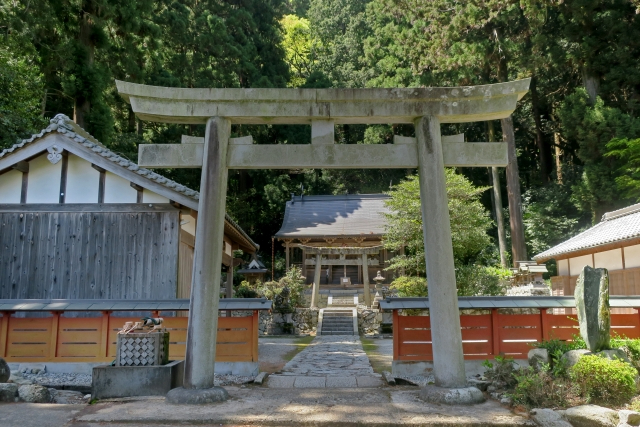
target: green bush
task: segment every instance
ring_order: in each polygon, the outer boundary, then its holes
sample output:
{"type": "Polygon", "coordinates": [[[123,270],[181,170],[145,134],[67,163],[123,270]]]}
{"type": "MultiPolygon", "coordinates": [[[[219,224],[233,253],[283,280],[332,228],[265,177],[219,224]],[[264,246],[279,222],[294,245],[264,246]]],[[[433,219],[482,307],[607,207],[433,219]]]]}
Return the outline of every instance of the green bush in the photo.
{"type": "Polygon", "coordinates": [[[428,297],[427,284],[426,278],[421,277],[401,276],[393,281],[390,286],[390,289],[396,291],[399,297],[428,297]]]}
{"type": "Polygon", "coordinates": [[[586,345],[583,339],[579,336],[573,336],[573,341],[566,341],[555,339],[534,343],[533,346],[540,348],[547,349],[550,357],[550,367],[554,376],[566,376],[567,372],[565,363],[564,365],[561,358],[563,354],[571,350],[581,349],[585,349],[586,345]]]}
{"type": "Polygon", "coordinates": [[[274,301],[274,311],[282,314],[293,313],[296,307],[301,307],[304,302],[304,279],[299,268],[294,266],[289,269],[285,276],[278,281],[273,281],[265,282],[256,288],[258,295],[274,301]]]}
{"type": "MultiPolygon", "coordinates": [[[[257,291],[251,285],[248,281],[243,281],[237,288],[235,292],[235,298],[258,298],[259,296],[257,291]]],[[[259,286],[262,284],[258,281],[255,285],[259,286]]]]}
{"type": "Polygon", "coordinates": [[[485,360],[482,365],[486,368],[484,374],[486,378],[493,382],[500,382],[509,388],[514,386],[516,382],[515,376],[514,376],[517,371],[517,365],[512,357],[496,356],[495,359],[495,363],[485,360]]]}
{"type": "Polygon", "coordinates": [[[637,370],[627,363],[620,360],[612,360],[594,355],[588,355],[582,357],[570,370],[570,378],[579,388],[581,395],[585,397],[589,402],[596,403],[617,405],[628,402],[637,392],[636,378],[637,374],[637,370]]]}
{"type": "Polygon", "coordinates": [[[459,296],[494,295],[501,295],[505,294],[511,274],[510,270],[494,267],[488,267],[476,265],[461,265],[456,268],[456,282],[459,296]]]}
{"type": "Polygon", "coordinates": [[[640,339],[630,339],[617,337],[611,339],[610,344],[611,348],[619,348],[623,350],[627,355],[632,362],[636,367],[640,366],[640,339]]]}
{"type": "Polygon", "coordinates": [[[552,408],[559,407],[567,407],[577,403],[580,405],[577,388],[572,382],[554,377],[551,372],[548,365],[544,365],[536,372],[531,366],[520,370],[514,374],[516,385],[513,392],[510,395],[514,403],[523,405],[527,407],[552,408]]]}

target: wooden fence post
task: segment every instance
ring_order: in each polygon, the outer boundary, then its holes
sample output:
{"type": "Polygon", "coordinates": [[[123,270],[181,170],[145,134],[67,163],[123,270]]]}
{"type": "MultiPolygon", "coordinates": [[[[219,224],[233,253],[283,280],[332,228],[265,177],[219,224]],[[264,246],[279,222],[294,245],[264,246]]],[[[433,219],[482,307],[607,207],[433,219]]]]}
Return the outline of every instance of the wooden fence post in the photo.
{"type": "Polygon", "coordinates": [[[540,310],[541,324],[541,337],[542,341],[548,341],[550,338],[549,322],[548,313],[548,309],[546,308],[541,308],[540,310]]]}
{"type": "Polygon", "coordinates": [[[7,352],[8,344],[7,346],[8,334],[8,330],[11,316],[13,312],[6,311],[2,312],[3,318],[2,322],[0,325],[0,357],[7,357],[7,352]]]}
{"type": "Polygon", "coordinates": [[[59,329],[59,324],[60,312],[50,312],[53,316],[51,326],[51,331],[49,359],[54,361],[57,356],[57,352],[59,329]]]}
{"type": "Polygon", "coordinates": [[[500,354],[500,345],[501,341],[500,339],[499,316],[498,309],[491,309],[492,329],[492,333],[491,338],[492,342],[493,354],[494,357],[500,354]]]}
{"type": "Polygon", "coordinates": [[[393,360],[399,360],[400,335],[399,320],[398,310],[393,310],[393,321],[392,325],[393,329],[393,360]]]}
{"type": "Polygon", "coordinates": [[[109,344],[109,337],[110,317],[111,311],[102,311],[101,339],[100,354],[97,355],[98,358],[108,358],[109,344]]]}

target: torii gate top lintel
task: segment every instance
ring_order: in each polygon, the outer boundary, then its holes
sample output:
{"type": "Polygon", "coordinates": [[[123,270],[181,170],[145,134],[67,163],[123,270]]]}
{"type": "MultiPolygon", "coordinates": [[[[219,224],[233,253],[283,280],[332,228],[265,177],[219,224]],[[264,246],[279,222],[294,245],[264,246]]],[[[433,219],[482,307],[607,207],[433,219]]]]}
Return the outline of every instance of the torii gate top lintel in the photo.
{"type": "Polygon", "coordinates": [[[115,80],[120,96],[130,103],[135,114],[142,120],[167,123],[203,124],[211,117],[226,117],[233,124],[309,124],[314,120],[331,120],[335,124],[360,124],[413,123],[416,118],[427,115],[438,117],[441,123],[452,123],[490,120],[508,117],[516,107],[516,102],[524,96],[528,90],[530,78],[511,82],[486,85],[443,88],[374,88],[356,89],[228,88],[171,88],[138,84],[115,80]]]}

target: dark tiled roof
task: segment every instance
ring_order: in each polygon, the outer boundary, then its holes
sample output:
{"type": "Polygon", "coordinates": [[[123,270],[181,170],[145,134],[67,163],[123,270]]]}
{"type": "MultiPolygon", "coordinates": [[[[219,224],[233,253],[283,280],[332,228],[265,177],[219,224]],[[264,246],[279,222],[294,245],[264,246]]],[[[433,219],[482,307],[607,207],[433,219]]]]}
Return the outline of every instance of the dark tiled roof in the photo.
{"type": "MultiPolygon", "coordinates": [[[[485,309],[508,308],[571,308],[575,307],[575,301],[573,296],[480,296],[476,297],[458,297],[458,303],[459,309],[485,309]]],[[[429,298],[414,297],[412,298],[387,298],[380,301],[380,307],[384,310],[413,309],[430,309],[429,298]]],[[[610,296],[610,306],[613,308],[631,308],[640,307],[640,298],[636,297],[622,296],[610,296]]]]}
{"type": "MultiPolygon", "coordinates": [[[[140,167],[135,163],[113,152],[108,149],[96,139],[64,114],[59,114],[50,120],[50,125],[39,133],[21,141],[11,147],[0,152],[0,159],[9,155],[52,132],[57,132],[66,136],[73,141],[84,146],[121,167],[128,169],[150,180],[162,185],[168,189],[182,194],[196,201],[199,201],[199,193],[187,187],[165,177],[150,170],[140,167]]],[[[259,247],[230,216],[226,213],[226,219],[236,231],[242,235],[250,244],[259,249],[259,247]]]]}
{"type": "Polygon", "coordinates": [[[533,257],[537,261],[544,261],[559,256],[586,249],[593,248],[607,244],[618,242],[640,237],[640,204],[636,204],[619,210],[607,213],[603,216],[602,221],[596,225],[568,240],[533,257]]]}
{"type": "Polygon", "coordinates": [[[384,234],[387,221],[383,214],[390,212],[384,202],[390,197],[383,194],[367,195],[306,196],[296,198],[287,202],[283,224],[280,230],[276,233],[276,237],[319,237],[342,236],[367,236],[372,235],[379,236],[384,234]]]}
{"type": "MultiPolygon", "coordinates": [[[[162,300],[120,300],[70,299],[0,299],[0,311],[156,311],[189,310],[189,299],[162,300]]],[[[262,298],[224,298],[219,300],[219,310],[270,310],[272,306],[272,301],[262,298]]]]}

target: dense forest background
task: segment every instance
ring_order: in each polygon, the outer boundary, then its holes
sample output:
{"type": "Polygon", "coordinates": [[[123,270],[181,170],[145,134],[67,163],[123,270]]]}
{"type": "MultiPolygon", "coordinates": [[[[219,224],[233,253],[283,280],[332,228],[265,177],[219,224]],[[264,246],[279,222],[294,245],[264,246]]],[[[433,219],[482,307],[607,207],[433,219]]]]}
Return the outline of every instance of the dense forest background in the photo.
{"type": "MultiPolygon", "coordinates": [[[[205,127],[140,122],[116,92],[114,79],[154,85],[182,87],[392,87],[476,85],[532,77],[530,92],[522,99],[512,119],[517,157],[526,250],[530,257],[599,221],[604,213],[640,200],[640,64],[640,0],[473,0],[462,2],[447,0],[59,0],[0,0],[0,150],[42,128],[57,113],[65,113],[113,150],[135,161],[139,144],[179,142],[181,134],[203,136],[205,127]]],[[[385,191],[415,171],[397,170],[232,171],[226,204],[229,212],[261,246],[265,262],[270,258],[271,237],[281,226],[285,203],[292,193],[318,194],[373,193],[385,191]]],[[[378,144],[391,142],[393,134],[412,135],[412,126],[368,126],[342,125],[335,130],[338,144],[378,144]]],[[[310,143],[309,126],[233,126],[234,136],[251,134],[258,143],[310,143]]],[[[505,123],[495,122],[443,126],[443,134],[465,133],[466,141],[492,141],[510,138],[505,123]]],[[[509,199],[512,195],[503,170],[499,170],[507,244],[510,248],[509,199]]],[[[167,170],[157,171],[198,190],[199,170],[167,170]]],[[[477,186],[492,186],[491,170],[472,168],[458,170],[477,186]]],[[[499,264],[496,223],[490,248],[478,254],[478,263],[499,264]]],[[[480,201],[496,217],[492,191],[484,191],[480,201]]]]}

